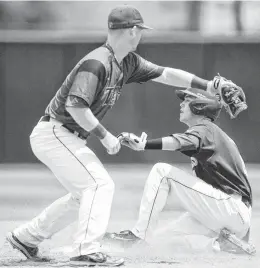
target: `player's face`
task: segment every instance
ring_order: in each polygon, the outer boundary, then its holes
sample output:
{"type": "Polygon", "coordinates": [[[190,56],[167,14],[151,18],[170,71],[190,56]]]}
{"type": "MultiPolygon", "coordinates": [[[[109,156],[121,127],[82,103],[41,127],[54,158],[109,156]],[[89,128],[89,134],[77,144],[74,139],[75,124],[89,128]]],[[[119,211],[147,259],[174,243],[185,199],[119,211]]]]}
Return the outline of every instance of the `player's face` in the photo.
{"type": "Polygon", "coordinates": [[[181,102],[180,107],[180,121],[186,124],[190,121],[193,116],[193,114],[190,109],[189,104],[193,99],[192,97],[186,96],[183,102],[181,102]]]}

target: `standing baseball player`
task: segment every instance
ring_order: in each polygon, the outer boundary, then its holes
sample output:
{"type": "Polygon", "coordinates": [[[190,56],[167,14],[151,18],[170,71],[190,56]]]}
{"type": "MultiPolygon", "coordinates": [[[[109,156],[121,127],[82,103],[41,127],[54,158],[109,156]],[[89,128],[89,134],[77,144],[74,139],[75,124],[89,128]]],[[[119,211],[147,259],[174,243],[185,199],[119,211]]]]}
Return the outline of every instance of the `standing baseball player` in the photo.
{"type": "Polygon", "coordinates": [[[31,147],[36,157],[52,171],[55,176],[68,192],[68,194],[55,201],[40,214],[29,222],[17,228],[7,235],[7,240],[17,249],[30,259],[38,259],[38,245],[43,241],[65,227],[64,217],[72,210],[78,209],[78,227],[72,247],[70,262],[75,265],[101,265],[112,266],[121,265],[125,260],[114,258],[100,251],[100,242],[107,228],[114,190],[114,182],[96,155],[86,144],[86,140],[89,135],[94,135],[98,138],[109,154],[116,154],[120,149],[120,142],[112,133],[101,124],[101,120],[114,105],[120,96],[122,88],[125,84],[134,82],[141,83],[151,80],[173,86],[184,87],[194,86],[206,90],[216,90],[216,78],[211,81],[207,81],[187,72],[177,69],[158,66],[146,60],[134,53],[140,40],[143,30],[151,28],[144,25],[143,19],[138,10],[128,5],[124,5],[115,8],[110,13],[108,19],[108,36],[105,44],[92,51],[79,61],[67,77],[47,107],[43,116],[33,130],[30,137],[31,147]]]}
{"type": "MultiPolygon", "coordinates": [[[[244,162],[234,141],[214,123],[220,112],[222,105],[216,97],[208,92],[193,88],[175,91],[182,101],[180,108],[180,121],[186,124],[189,128],[185,133],[177,133],[163,138],[146,140],[145,134],[140,138],[133,134],[124,132],[119,136],[121,143],[135,150],[146,150],[150,149],[179,151],[191,158],[192,167],[194,175],[185,172],[171,165],[163,163],[158,163],[154,165],[147,179],[140,207],[139,217],[133,229],[106,235],[116,240],[134,242],[142,240],[149,240],[149,236],[155,229],[159,214],[163,210],[168,197],[173,197],[186,212],[176,223],[171,225],[173,233],[192,234],[219,237],[213,240],[214,249],[225,250],[229,244],[224,242],[225,234],[229,235],[232,243],[236,243],[235,238],[248,240],[248,235],[251,219],[252,194],[244,162]]],[[[247,250],[250,254],[254,253],[254,248],[248,248],[246,241],[242,246],[242,250],[247,250]]]]}

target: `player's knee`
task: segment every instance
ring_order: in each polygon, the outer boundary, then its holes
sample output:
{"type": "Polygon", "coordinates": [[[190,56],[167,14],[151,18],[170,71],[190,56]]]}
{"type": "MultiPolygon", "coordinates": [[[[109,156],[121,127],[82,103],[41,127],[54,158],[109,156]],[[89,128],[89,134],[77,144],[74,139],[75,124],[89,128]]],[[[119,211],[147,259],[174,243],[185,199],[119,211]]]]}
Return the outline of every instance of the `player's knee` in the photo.
{"type": "Polygon", "coordinates": [[[97,181],[94,183],[90,185],[86,186],[86,189],[95,188],[97,189],[104,188],[108,191],[110,191],[114,192],[115,186],[115,184],[112,179],[108,179],[110,180],[97,181]]]}
{"type": "Polygon", "coordinates": [[[164,177],[168,175],[172,167],[172,166],[166,163],[164,163],[158,162],[160,163],[156,163],[153,167],[151,172],[156,173],[158,175],[159,173],[159,177],[164,177]]]}
{"type": "Polygon", "coordinates": [[[108,191],[112,192],[113,194],[115,190],[115,184],[113,180],[111,179],[107,181],[106,181],[105,185],[104,185],[108,191]]]}
{"type": "Polygon", "coordinates": [[[174,174],[178,174],[180,172],[184,172],[182,170],[174,166],[171,166],[171,172],[174,174]]]}
{"type": "Polygon", "coordinates": [[[109,180],[99,181],[97,183],[97,189],[100,190],[98,189],[102,189],[104,190],[105,188],[106,193],[114,194],[115,188],[115,184],[113,180],[111,179],[107,179],[109,180]]]}

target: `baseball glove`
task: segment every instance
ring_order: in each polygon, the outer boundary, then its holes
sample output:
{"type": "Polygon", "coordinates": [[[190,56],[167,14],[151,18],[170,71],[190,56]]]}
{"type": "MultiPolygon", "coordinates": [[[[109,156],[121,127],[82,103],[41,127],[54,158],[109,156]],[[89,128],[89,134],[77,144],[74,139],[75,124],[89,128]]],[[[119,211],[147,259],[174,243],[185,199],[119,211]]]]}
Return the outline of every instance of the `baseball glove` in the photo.
{"type": "Polygon", "coordinates": [[[239,112],[240,113],[248,107],[246,103],[246,97],[244,93],[242,88],[238,86],[230,80],[228,80],[218,74],[219,75],[215,76],[213,80],[209,89],[209,92],[218,96],[221,102],[232,119],[238,116],[239,112]]]}
{"type": "Polygon", "coordinates": [[[144,131],[140,137],[139,137],[132,133],[124,132],[123,132],[117,136],[117,137],[122,145],[126,146],[132,149],[133,150],[139,151],[144,150],[146,143],[147,139],[147,135],[144,131]]]}

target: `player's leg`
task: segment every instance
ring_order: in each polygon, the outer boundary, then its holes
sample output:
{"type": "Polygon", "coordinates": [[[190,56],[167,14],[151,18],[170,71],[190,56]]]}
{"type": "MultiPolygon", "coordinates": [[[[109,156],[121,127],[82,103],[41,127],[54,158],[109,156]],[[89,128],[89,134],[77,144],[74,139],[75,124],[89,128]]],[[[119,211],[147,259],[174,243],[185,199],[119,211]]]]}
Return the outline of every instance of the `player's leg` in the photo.
{"type": "Polygon", "coordinates": [[[14,230],[13,233],[21,242],[30,247],[35,247],[39,245],[42,241],[49,238],[54,234],[62,229],[75,219],[70,217],[70,212],[74,210],[79,208],[79,201],[69,193],[66,195],[58,199],[49,206],[42,211],[38,216],[34,218],[28,223],[23,224],[14,230]]]}
{"type": "Polygon", "coordinates": [[[84,250],[87,253],[95,252],[99,248],[99,244],[97,241],[92,243],[92,240],[98,240],[105,231],[110,213],[110,209],[114,190],[114,183],[95,154],[86,146],[84,142],[68,131],[55,126],[52,132],[54,137],[52,147],[56,148],[52,155],[49,154],[47,158],[45,153],[37,152],[37,148],[43,148],[39,146],[35,146],[35,154],[37,154],[41,161],[48,165],[58,179],[68,191],[70,191],[74,197],[78,198],[80,202],[78,231],[75,237],[76,237],[74,245],[73,245],[75,253],[74,255],[82,255],[84,250]],[[59,148],[59,153],[56,149],[59,148]]]}
{"type": "MultiPolygon", "coordinates": [[[[188,174],[185,177],[185,172],[173,167],[172,167],[168,178],[171,182],[171,190],[173,199],[176,203],[180,203],[186,210],[190,211],[191,216],[205,227],[212,231],[211,236],[215,233],[215,238],[209,240],[207,244],[217,250],[217,242],[220,246],[219,249],[231,252],[241,253],[243,251],[253,255],[255,251],[254,245],[245,240],[250,227],[251,213],[251,207],[247,207],[242,201],[241,195],[228,195],[197,178],[188,174]]],[[[198,230],[197,226],[194,231],[198,230]]],[[[205,245],[205,238],[203,242],[205,245]]],[[[161,168],[164,166],[162,163],[161,168]]]]}
{"type": "Polygon", "coordinates": [[[157,220],[159,214],[165,205],[169,193],[174,199],[174,201],[179,203],[185,210],[190,212],[192,216],[212,231],[219,232],[224,226],[241,235],[245,235],[248,229],[250,222],[250,217],[249,212],[245,205],[241,202],[238,202],[228,195],[206,183],[198,178],[168,164],[158,163],[152,169],[147,180],[140,208],[139,218],[133,232],[139,235],[139,237],[144,238],[150,229],[154,229],[153,227],[157,220]],[[238,212],[245,214],[243,221],[241,220],[241,216],[238,212]]]}
{"type": "Polygon", "coordinates": [[[79,202],[70,194],[68,194],[63,197],[57,200],[48,207],[41,212],[39,216],[36,217],[31,221],[20,226],[13,231],[7,234],[7,239],[11,244],[15,248],[24,254],[27,258],[32,259],[37,259],[43,261],[47,261],[50,259],[38,255],[38,246],[44,239],[48,239],[54,234],[69,224],[73,219],[70,214],[71,211],[79,207],[79,202]]]}
{"type": "MultiPolygon", "coordinates": [[[[133,241],[141,239],[149,240],[149,242],[154,238],[151,234],[156,230],[158,220],[158,216],[165,206],[169,196],[171,194],[170,189],[170,182],[166,176],[169,171],[170,165],[166,165],[161,168],[159,164],[154,165],[147,178],[141,202],[140,206],[139,215],[137,222],[134,227],[131,231],[126,230],[118,234],[107,234],[108,239],[112,238],[133,241]],[[147,234],[150,232],[150,235],[147,234]]],[[[156,237],[161,236],[163,240],[165,233],[169,242],[170,234],[178,234],[183,235],[192,233],[207,234],[210,232],[209,229],[202,225],[197,220],[192,217],[190,213],[185,213],[182,217],[170,220],[164,230],[157,230],[156,237]]]]}
{"type": "MultiPolygon", "coordinates": [[[[160,236],[161,237],[168,236],[168,238],[172,236],[181,235],[179,236],[188,235],[202,235],[209,236],[213,233],[208,228],[203,225],[190,214],[192,213],[187,212],[183,212],[176,218],[171,218],[166,220],[168,221],[164,223],[161,227],[156,229],[154,232],[154,236],[156,237],[160,236]]],[[[170,212],[172,216],[172,211],[170,211],[170,212]]]]}
{"type": "MultiPolygon", "coordinates": [[[[56,126],[50,127],[49,125],[41,128],[41,135],[33,134],[31,138],[32,147],[35,154],[38,158],[50,168],[58,179],[74,198],[79,200],[80,204],[79,209],[79,219],[78,230],[73,247],[72,255],[75,256],[88,254],[99,251],[99,241],[106,229],[108,222],[114,189],[114,183],[103,166],[93,152],[86,146],[84,142],[68,131],[60,127],[56,126]]],[[[55,202],[48,209],[54,213],[47,214],[43,213],[44,217],[39,216],[25,226],[26,232],[33,231],[37,238],[34,241],[38,240],[38,242],[42,241],[41,230],[40,226],[44,226],[49,231],[48,236],[50,236],[57,231],[57,224],[55,229],[50,228],[50,217],[54,221],[59,220],[56,212],[61,211],[55,202]]],[[[32,242],[28,236],[28,243],[32,242]]]]}
{"type": "MultiPolygon", "coordinates": [[[[153,167],[148,177],[145,187],[141,203],[138,221],[132,231],[133,235],[142,239],[146,239],[149,233],[153,231],[157,222],[159,214],[164,207],[169,193],[174,196],[176,201],[198,221],[207,228],[217,233],[224,227],[228,228],[233,232],[243,235],[246,233],[250,224],[250,214],[247,208],[242,202],[238,202],[231,197],[207,184],[198,178],[187,173],[179,169],[166,164],[159,163],[153,167]],[[243,215],[243,221],[241,221],[241,215],[243,215]]],[[[122,233],[120,237],[124,237],[128,236],[131,239],[127,233],[122,233]]]]}
{"type": "MultiPolygon", "coordinates": [[[[70,152],[70,158],[72,154],[75,161],[73,165],[66,168],[58,169],[59,174],[58,178],[63,180],[74,196],[80,196],[80,202],[78,227],[72,247],[71,256],[71,262],[75,265],[100,265],[113,266],[122,264],[125,261],[121,258],[114,258],[101,252],[100,242],[107,228],[114,191],[114,183],[102,164],[93,152],[84,143],[77,147],[76,142],[72,142],[70,138],[64,137],[64,130],[58,130],[55,133],[56,138],[62,143],[66,145],[66,150],[70,152]],[[67,181],[68,176],[75,179],[67,181]],[[76,172],[76,177],[73,171],[76,172]]],[[[60,165],[55,165],[56,168],[60,165]]]]}
{"type": "Polygon", "coordinates": [[[178,251],[189,250],[208,250],[212,251],[212,237],[215,236],[208,228],[203,225],[198,221],[188,212],[173,211],[168,208],[166,213],[165,211],[163,218],[159,222],[158,228],[154,230],[153,236],[147,236],[148,243],[154,247],[167,252],[173,248],[174,248],[178,251]]]}

